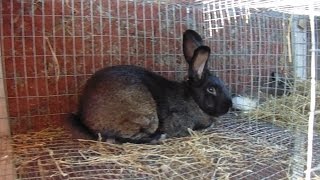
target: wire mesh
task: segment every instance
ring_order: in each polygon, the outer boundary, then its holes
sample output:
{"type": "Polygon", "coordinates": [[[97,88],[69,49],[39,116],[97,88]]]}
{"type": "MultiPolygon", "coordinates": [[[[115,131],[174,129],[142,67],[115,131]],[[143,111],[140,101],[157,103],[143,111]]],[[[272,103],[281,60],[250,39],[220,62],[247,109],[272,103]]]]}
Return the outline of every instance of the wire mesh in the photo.
{"type": "Polygon", "coordinates": [[[217,0],[197,0],[197,2],[201,2],[205,4],[213,4],[217,5],[220,4],[220,6],[225,7],[239,8],[243,8],[250,9],[248,8],[257,9],[265,9],[280,12],[289,14],[306,15],[312,15],[319,16],[320,14],[320,2],[316,0],[312,0],[307,2],[302,0],[291,1],[289,0],[232,0],[222,1],[224,2],[217,0]]]}
{"type": "Polygon", "coordinates": [[[98,69],[107,66],[122,64],[132,64],[142,66],[155,71],[171,79],[182,79],[185,71],[185,63],[181,55],[181,42],[182,32],[188,28],[196,29],[200,27],[201,17],[201,10],[189,4],[193,1],[137,1],[121,0],[113,1],[109,0],[89,1],[78,0],[72,1],[63,0],[55,1],[43,1],[33,0],[31,1],[3,1],[1,15],[4,22],[1,27],[2,37],[2,55],[8,95],[8,106],[13,134],[30,130],[38,130],[49,125],[61,125],[67,114],[75,110],[78,99],[78,95],[87,78],[98,69]]]}
{"type": "MultiPolygon", "coordinates": [[[[226,178],[233,179],[294,179],[304,177],[305,173],[307,138],[305,121],[294,123],[295,117],[305,120],[308,113],[308,103],[306,99],[310,85],[308,81],[311,68],[316,68],[317,80],[320,75],[319,56],[319,17],[316,17],[315,29],[316,39],[316,67],[310,67],[310,28],[308,15],[319,15],[319,2],[315,1],[304,2],[300,1],[289,2],[285,0],[277,1],[220,1],[216,0],[195,2],[190,0],[164,1],[99,0],[17,1],[0,1],[0,33],[1,37],[0,54],[6,88],[9,117],[13,137],[14,157],[12,155],[7,140],[1,138],[0,147],[6,158],[4,162],[14,159],[18,178],[23,179],[47,178],[54,179],[62,179],[67,177],[71,179],[138,179],[189,178],[202,177],[214,179],[222,177],[221,168],[225,165],[217,163],[217,156],[206,155],[206,158],[215,162],[213,167],[200,167],[196,170],[186,171],[183,166],[178,173],[173,171],[157,174],[117,164],[108,160],[92,164],[77,164],[76,161],[84,162],[87,157],[102,158],[101,154],[91,151],[83,156],[78,149],[89,149],[90,145],[71,138],[69,134],[58,131],[51,132],[54,137],[46,136],[34,138],[33,134],[20,134],[29,131],[36,131],[51,126],[63,126],[69,112],[75,111],[78,95],[87,78],[101,67],[122,64],[134,64],[155,71],[168,78],[179,80],[184,78],[186,66],[182,54],[181,44],[183,31],[189,28],[198,30],[212,50],[210,68],[227,83],[231,92],[257,99],[261,102],[278,99],[263,107],[268,110],[267,118],[259,118],[257,114],[247,116],[241,113],[228,114],[209,131],[231,138],[240,137],[248,144],[247,148],[241,145],[239,155],[243,160],[243,169],[230,165],[226,178]],[[289,98],[296,94],[271,82],[271,72],[284,75],[278,78],[293,85],[293,89],[298,91],[303,98],[292,98],[299,108],[302,100],[303,113],[296,114],[287,108],[281,112],[279,107],[291,102],[289,98]],[[256,156],[261,149],[273,149],[275,153],[265,157],[256,156]],[[278,124],[277,119],[281,116],[287,116],[291,121],[286,124],[278,124]],[[24,142],[25,147],[19,146],[20,141],[24,142]],[[314,11],[310,11],[309,5],[314,6],[314,11]]],[[[313,179],[319,177],[320,143],[318,132],[320,118],[316,115],[313,149],[312,174],[313,179]]],[[[138,161],[149,168],[156,167],[156,160],[151,158],[152,162],[138,161]]],[[[237,141],[228,141],[231,151],[238,147],[237,141]]],[[[226,148],[222,144],[209,143],[220,148],[226,148]]],[[[12,177],[11,169],[2,172],[12,177]]],[[[317,93],[317,105],[319,100],[317,93]]]]}
{"type": "MultiPolygon", "coordinates": [[[[312,82],[318,83],[318,76],[312,77],[314,81],[310,80],[313,71],[319,73],[319,66],[310,64],[311,60],[310,52],[318,51],[316,46],[311,48],[311,36],[313,32],[317,38],[320,32],[314,29],[317,23],[309,20],[309,15],[313,17],[319,7],[318,2],[312,1],[308,2],[296,1],[293,3],[285,1],[202,1],[204,15],[203,16],[206,36],[215,48],[216,54],[213,58],[223,62],[223,65],[217,63],[213,65],[213,69],[217,67],[222,67],[220,73],[223,79],[228,79],[230,89],[236,95],[240,95],[251,98],[248,103],[243,100],[242,104],[250,103],[250,100],[255,101],[260,105],[247,116],[250,119],[267,121],[276,126],[286,121],[285,127],[293,131],[295,135],[292,158],[294,164],[292,168],[293,179],[304,177],[307,173],[307,179],[309,174],[305,170],[307,162],[316,168],[315,158],[311,159],[311,153],[307,154],[311,148],[306,146],[313,142],[310,136],[317,136],[319,128],[319,117],[313,114],[312,103],[317,102],[315,108],[319,109],[319,94],[315,93],[320,89],[314,90],[311,89],[312,82]],[[310,131],[314,121],[314,126],[315,132],[310,131]],[[274,74],[283,74],[274,78],[274,74]],[[309,132],[309,138],[305,135],[309,132]],[[296,4],[300,7],[295,8],[296,4]]],[[[270,132],[270,136],[277,137],[278,133],[270,132]]],[[[319,17],[314,17],[318,21],[319,17]]],[[[279,137],[284,137],[282,133],[279,137]]],[[[319,60],[316,61],[318,65],[319,60]]]]}
{"type": "Polygon", "coordinates": [[[288,53],[289,45],[287,38],[290,34],[290,28],[291,22],[289,16],[276,12],[267,12],[250,9],[231,9],[234,7],[227,7],[223,8],[205,4],[204,7],[204,23],[207,40],[213,48],[213,52],[212,59],[214,60],[213,69],[217,69],[219,75],[228,82],[232,93],[258,97],[261,98],[259,92],[263,92],[267,94],[277,95],[277,91],[270,83],[272,71],[285,75],[287,80],[292,79],[289,75],[293,73],[292,69],[293,63],[288,53]],[[234,12],[233,16],[228,12],[234,12]]]}
{"type": "Polygon", "coordinates": [[[248,121],[240,118],[233,115],[229,115],[219,121],[214,128],[208,130],[207,133],[213,133],[212,139],[204,140],[199,139],[193,142],[187,139],[180,139],[170,140],[173,146],[185,145],[191,143],[190,151],[184,152],[192,157],[185,157],[183,152],[179,151],[171,155],[164,152],[162,148],[158,149],[151,146],[147,146],[136,151],[132,150],[144,146],[138,145],[129,148],[130,145],[119,146],[95,142],[72,140],[68,134],[60,130],[44,130],[38,133],[31,133],[18,135],[13,137],[16,157],[17,174],[19,178],[25,179],[41,177],[44,178],[85,178],[108,179],[161,179],[166,178],[173,179],[177,178],[188,179],[192,178],[209,179],[217,179],[221,178],[234,179],[286,179],[290,178],[290,157],[292,153],[291,149],[293,137],[288,131],[285,135],[288,141],[274,143],[274,140],[269,136],[271,132],[280,132],[285,129],[275,129],[269,124],[257,122],[249,124],[254,125],[254,129],[261,134],[257,135],[248,130],[248,121]],[[194,152],[192,146],[199,145],[203,143],[210,145],[213,149],[209,152],[201,151],[194,152]],[[207,166],[199,166],[201,161],[195,159],[205,156],[207,166]],[[219,155],[219,151],[226,151],[226,153],[234,153],[227,156],[219,155]],[[127,160],[131,153],[135,157],[132,162],[127,160]],[[21,140],[26,138],[31,140],[27,142],[22,142],[21,140]],[[169,167],[167,169],[163,167],[163,163],[169,167]],[[148,158],[144,158],[140,156],[148,156],[148,158]],[[33,148],[24,148],[29,146],[33,148]],[[162,158],[174,156],[171,158],[162,158]],[[241,145],[246,144],[250,146],[241,145]]]}

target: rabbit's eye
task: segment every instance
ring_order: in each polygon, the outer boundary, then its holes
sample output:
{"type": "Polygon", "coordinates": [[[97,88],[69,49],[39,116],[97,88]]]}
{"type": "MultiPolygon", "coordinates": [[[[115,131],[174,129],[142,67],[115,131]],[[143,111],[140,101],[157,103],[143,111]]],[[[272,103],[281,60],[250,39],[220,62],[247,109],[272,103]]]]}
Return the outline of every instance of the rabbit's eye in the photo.
{"type": "Polygon", "coordinates": [[[216,91],[214,87],[208,87],[207,90],[207,92],[213,95],[216,95],[216,91]]]}

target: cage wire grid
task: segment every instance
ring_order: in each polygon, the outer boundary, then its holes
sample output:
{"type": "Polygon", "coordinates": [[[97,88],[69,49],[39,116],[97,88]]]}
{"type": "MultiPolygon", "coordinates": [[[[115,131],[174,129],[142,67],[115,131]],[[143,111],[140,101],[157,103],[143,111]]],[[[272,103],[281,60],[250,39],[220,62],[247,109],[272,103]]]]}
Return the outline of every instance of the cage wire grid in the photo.
{"type": "MultiPolygon", "coordinates": [[[[176,157],[184,153],[167,155],[172,159],[163,160],[160,153],[145,159],[136,159],[135,164],[139,164],[138,168],[125,160],[115,161],[118,157],[126,156],[121,148],[108,144],[72,139],[73,134],[63,122],[69,112],[75,111],[77,95],[86,79],[100,67],[122,64],[133,64],[146,67],[171,79],[183,80],[186,66],[182,57],[181,40],[183,31],[188,28],[199,30],[212,49],[210,65],[213,71],[225,81],[233,93],[244,95],[266,102],[270,97],[264,95],[275,90],[267,86],[271,71],[282,73],[299,72],[298,77],[307,77],[312,68],[307,68],[309,42],[291,38],[295,36],[309,39],[310,29],[307,16],[290,16],[294,13],[306,15],[309,5],[282,1],[153,1],[107,0],[89,1],[79,0],[43,1],[33,0],[29,2],[12,0],[0,2],[1,16],[0,32],[1,36],[1,51],[7,95],[9,118],[13,136],[1,138],[0,146],[6,153],[0,157],[6,166],[13,161],[16,174],[9,167],[4,167],[4,177],[26,179],[88,179],[161,179],[166,178],[179,179],[198,178],[213,179],[217,178],[236,179],[298,179],[305,176],[307,128],[296,131],[293,124],[283,128],[274,122],[255,121],[256,115],[246,116],[238,112],[233,112],[221,118],[208,132],[216,137],[194,134],[192,138],[199,138],[199,142],[186,139],[179,139],[172,142],[191,144],[190,150],[208,143],[202,136],[211,139],[219,137],[217,142],[209,141],[208,151],[199,153],[208,160],[207,165],[189,156],[185,159],[176,157]],[[216,158],[216,146],[228,152],[233,152],[219,159],[216,158]],[[169,165],[181,164],[179,169],[171,169],[158,163],[159,158],[169,165]],[[295,60],[305,62],[293,68],[291,54],[294,54],[295,60]],[[64,127],[68,132],[57,129],[43,129],[49,126],[64,127]],[[242,169],[236,165],[231,165],[235,161],[244,167],[242,169]],[[194,168],[190,167],[189,161],[195,161],[194,168]],[[224,139],[229,145],[218,144],[224,139]],[[10,148],[7,138],[12,144],[13,152],[10,148]],[[239,142],[243,142],[247,147],[239,146],[239,142]],[[298,24],[300,28],[294,28],[294,23],[298,24]],[[122,166],[128,162],[131,166],[122,166]],[[262,96],[259,91],[265,91],[262,96]],[[35,133],[29,131],[40,131],[35,133]]],[[[317,131],[313,135],[313,163],[310,167],[315,169],[319,166],[320,142],[317,131]]],[[[314,8],[312,14],[317,15],[319,5],[317,1],[310,1],[314,8]]],[[[316,35],[319,40],[319,25],[315,23],[316,35]]],[[[314,171],[311,178],[319,178],[319,171],[314,171]]],[[[130,152],[130,145],[122,147],[130,152]]],[[[143,146],[148,153],[153,151],[143,146]]],[[[319,74],[319,67],[315,65],[316,70],[319,74]]]]}
{"type": "MultiPolygon", "coordinates": [[[[9,106],[15,106],[19,104],[34,104],[26,102],[30,96],[41,97],[41,99],[35,99],[37,105],[42,105],[29,112],[18,105],[13,117],[31,117],[38,115],[59,116],[71,111],[77,99],[75,95],[88,77],[100,67],[121,64],[134,64],[151,68],[167,77],[172,78],[180,72],[185,72],[184,68],[185,64],[181,56],[180,46],[182,33],[186,26],[196,28],[194,21],[199,15],[191,6],[187,15],[185,6],[180,7],[167,3],[153,3],[124,1],[97,1],[105,4],[95,4],[94,9],[92,3],[81,1],[74,3],[67,1],[59,1],[60,3],[47,2],[42,6],[40,2],[34,1],[30,3],[13,3],[4,5],[14,8],[27,9],[20,13],[25,13],[20,20],[18,13],[12,10],[3,14],[5,19],[13,22],[9,28],[5,27],[4,44],[14,48],[4,48],[5,54],[7,84],[12,88],[9,92],[9,106]],[[71,109],[61,110],[53,108],[58,104],[51,105],[52,101],[59,102],[69,98],[71,103],[71,109]],[[118,2],[122,2],[120,11],[111,10],[111,8],[118,9],[118,2]],[[14,86],[19,79],[23,84],[14,89],[14,86]],[[18,61],[25,56],[28,64],[18,61]],[[6,61],[6,57],[15,57],[13,61],[6,61]],[[21,40],[21,44],[14,44],[16,39],[21,40]],[[31,65],[35,68],[30,70],[25,67],[31,65]],[[25,28],[30,28],[31,32],[25,33],[25,28]],[[17,25],[22,20],[22,29],[17,25]],[[25,49],[27,44],[34,48],[25,49]],[[148,11],[148,18],[143,12],[148,11]],[[55,85],[57,76],[60,80],[55,85]],[[70,97],[59,97],[66,94],[70,97]],[[57,13],[52,9],[60,9],[57,13]],[[25,73],[27,76],[26,83],[24,77],[25,73]],[[30,17],[28,13],[35,13],[30,17]],[[129,11],[130,7],[130,15],[127,15],[129,11]],[[93,27],[93,23],[98,25],[93,27]],[[17,35],[13,35],[17,30],[17,35]],[[49,108],[41,109],[49,106],[49,108]]],[[[70,104],[62,102],[58,105],[70,104]]],[[[35,125],[37,121],[29,123],[35,125]]],[[[60,117],[51,117],[55,119],[60,117]]]]}
{"type": "MultiPolygon", "coordinates": [[[[301,1],[296,1],[292,4],[284,1],[266,1],[258,3],[254,1],[245,2],[247,1],[224,1],[224,3],[217,1],[205,1],[204,11],[207,13],[204,17],[206,23],[207,21],[207,28],[209,36],[217,37],[214,33],[221,29],[223,29],[229,25],[230,21],[238,21],[237,17],[245,17],[242,19],[248,23],[253,17],[257,14],[252,13],[252,9],[257,10],[256,8],[260,6],[259,12],[262,13],[267,11],[268,13],[263,15],[271,17],[275,15],[274,12],[269,13],[271,9],[282,12],[291,12],[292,14],[309,15],[310,17],[310,33],[313,39],[311,43],[312,47],[308,49],[312,52],[311,59],[311,64],[308,64],[311,67],[308,73],[312,73],[307,75],[306,69],[307,65],[305,60],[303,64],[295,65],[295,77],[303,79],[311,75],[311,95],[310,99],[311,103],[309,121],[308,134],[308,167],[306,172],[311,171],[312,161],[312,156],[313,130],[315,118],[314,112],[316,108],[316,91],[315,87],[317,78],[316,73],[319,73],[319,67],[315,58],[317,57],[316,51],[318,51],[316,43],[314,39],[318,36],[318,32],[315,27],[316,23],[313,19],[317,12],[318,6],[319,8],[318,2],[310,1],[308,4],[301,1]],[[300,7],[295,9],[296,3],[298,3],[300,7]],[[234,8],[238,9],[238,13],[235,12],[234,8]],[[301,66],[304,70],[301,73],[301,66]],[[297,11],[292,12],[293,9],[297,11]],[[224,24],[226,20],[228,23],[224,24]],[[270,3],[267,5],[264,3],[270,3]]],[[[293,48],[296,52],[295,56],[307,56],[306,47],[299,47],[303,50],[296,49],[293,48]]],[[[300,32],[292,32],[288,31],[288,36],[283,36],[288,43],[288,44],[292,43],[288,37],[292,33],[294,38],[300,32]]],[[[292,22],[292,15],[289,19],[287,16],[287,25],[282,24],[283,27],[288,26],[290,27],[292,22]]],[[[289,62],[291,62],[290,51],[292,47],[288,46],[289,62]]],[[[295,44],[303,43],[307,43],[300,40],[296,40],[295,44]]],[[[279,68],[288,70],[287,63],[284,67],[277,67],[279,68]]],[[[295,58],[296,64],[298,64],[301,58],[295,58]]],[[[318,165],[314,161],[315,170],[318,169],[318,165]]],[[[248,94],[253,96],[253,88],[251,88],[251,93],[248,94]]],[[[299,140],[297,141],[306,141],[306,137],[299,140]]],[[[310,175],[308,172],[306,179],[310,179],[310,175]]],[[[259,67],[259,77],[261,77],[260,73],[261,69],[259,67]]],[[[258,92],[260,92],[260,85],[258,88],[258,92]]],[[[306,20],[308,16],[303,16],[306,20]]],[[[270,50],[270,47],[265,47],[269,50],[270,50]]],[[[267,55],[271,52],[267,51],[267,55]]],[[[301,28],[305,27],[303,24],[301,28]]],[[[250,41],[252,43],[252,36],[250,41]]],[[[254,88],[253,84],[250,86],[254,88]]],[[[250,75],[255,76],[251,73],[250,75]]],[[[250,61],[252,66],[252,61],[250,61]]]]}

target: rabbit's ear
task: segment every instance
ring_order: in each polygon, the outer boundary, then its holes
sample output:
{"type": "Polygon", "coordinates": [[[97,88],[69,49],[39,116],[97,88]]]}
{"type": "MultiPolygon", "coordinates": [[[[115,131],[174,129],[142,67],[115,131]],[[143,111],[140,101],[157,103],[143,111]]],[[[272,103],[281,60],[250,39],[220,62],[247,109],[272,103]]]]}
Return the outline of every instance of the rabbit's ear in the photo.
{"type": "Polygon", "coordinates": [[[207,67],[207,62],[209,58],[210,54],[210,48],[207,46],[199,46],[194,52],[194,54],[190,62],[190,67],[188,67],[192,69],[191,73],[189,70],[189,77],[193,77],[194,78],[196,74],[200,80],[204,71],[207,67]]]}
{"type": "Polygon", "coordinates": [[[186,30],[183,35],[183,51],[185,58],[185,59],[190,65],[190,62],[194,55],[195,50],[202,45],[203,45],[203,41],[200,35],[196,32],[192,30],[186,30]]]}

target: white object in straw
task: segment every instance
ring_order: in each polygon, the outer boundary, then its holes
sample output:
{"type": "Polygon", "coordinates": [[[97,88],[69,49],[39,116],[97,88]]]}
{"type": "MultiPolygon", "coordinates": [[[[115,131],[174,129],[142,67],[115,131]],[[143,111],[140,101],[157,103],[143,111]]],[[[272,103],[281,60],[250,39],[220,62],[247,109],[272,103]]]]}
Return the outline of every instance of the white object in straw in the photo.
{"type": "Polygon", "coordinates": [[[247,97],[241,96],[236,96],[232,98],[233,108],[238,110],[247,111],[255,109],[258,105],[258,101],[254,99],[251,99],[247,97]]]}

